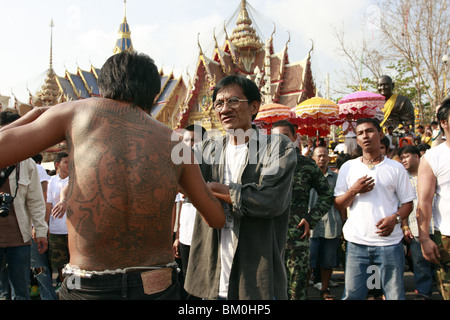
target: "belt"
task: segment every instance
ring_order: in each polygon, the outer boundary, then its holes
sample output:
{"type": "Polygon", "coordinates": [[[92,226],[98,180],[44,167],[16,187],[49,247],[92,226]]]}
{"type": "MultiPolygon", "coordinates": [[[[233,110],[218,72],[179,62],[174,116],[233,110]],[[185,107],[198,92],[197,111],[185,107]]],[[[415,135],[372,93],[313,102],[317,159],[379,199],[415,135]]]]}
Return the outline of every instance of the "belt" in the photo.
{"type": "Polygon", "coordinates": [[[129,267],[122,269],[111,270],[99,271],[90,271],[82,270],[76,267],[72,267],[70,264],[66,264],[62,271],[64,275],[72,275],[77,276],[83,278],[92,278],[92,276],[112,275],[119,274],[138,272],[152,271],[161,269],[166,268],[178,268],[178,264],[174,261],[165,265],[159,266],[143,266],[129,267]]]}
{"type": "Polygon", "coordinates": [[[79,278],[80,282],[88,286],[90,281],[101,281],[104,279],[106,282],[112,278],[118,278],[114,281],[121,281],[123,294],[125,294],[125,290],[127,286],[128,275],[133,276],[133,278],[139,277],[144,291],[148,295],[160,292],[165,290],[174,283],[173,280],[177,277],[176,275],[179,270],[177,262],[172,262],[164,266],[140,267],[130,267],[123,269],[100,271],[87,271],[71,267],[68,263],[63,269],[63,275],[79,278]]]}

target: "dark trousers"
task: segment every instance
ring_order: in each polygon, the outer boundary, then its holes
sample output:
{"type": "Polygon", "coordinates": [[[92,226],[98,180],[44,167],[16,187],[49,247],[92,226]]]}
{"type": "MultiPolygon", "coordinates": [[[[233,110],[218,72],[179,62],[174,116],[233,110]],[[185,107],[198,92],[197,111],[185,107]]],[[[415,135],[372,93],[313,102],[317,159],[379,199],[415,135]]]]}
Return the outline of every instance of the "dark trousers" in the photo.
{"type": "Polygon", "coordinates": [[[88,279],[84,278],[76,278],[76,276],[67,276],[61,286],[61,290],[59,294],[60,300],[180,300],[180,290],[177,276],[177,272],[174,268],[172,275],[172,285],[165,290],[148,296],[144,291],[141,278],[141,272],[123,273],[112,275],[95,275],[88,279]]]}

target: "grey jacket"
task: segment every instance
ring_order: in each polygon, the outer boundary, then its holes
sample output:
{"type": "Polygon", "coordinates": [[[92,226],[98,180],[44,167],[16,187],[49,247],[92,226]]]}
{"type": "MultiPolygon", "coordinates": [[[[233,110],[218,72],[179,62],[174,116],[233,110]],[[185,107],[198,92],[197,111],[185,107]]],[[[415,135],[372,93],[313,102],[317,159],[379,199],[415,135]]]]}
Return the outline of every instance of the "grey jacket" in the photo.
{"type": "MultiPolygon", "coordinates": [[[[235,251],[229,282],[228,299],[233,300],[253,299],[258,300],[287,299],[287,284],[284,259],[291,195],[292,180],[296,162],[295,148],[288,138],[282,135],[266,136],[255,130],[256,134],[252,135],[248,144],[249,149],[247,164],[241,173],[239,183],[230,183],[230,194],[233,204],[223,204],[225,210],[231,211],[234,217],[233,238],[233,247],[235,251]]],[[[185,284],[186,291],[193,295],[207,299],[217,299],[219,290],[220,270],[220,230],[209,228],[198,214],[195,223],[185,284]]],[[[200,167],[205,181],[213,181],[223,183],[225,151],[227,144],[227,136],[219,139],[209,139],[194,147],[197,159],[201,159],[200,167]]]]}

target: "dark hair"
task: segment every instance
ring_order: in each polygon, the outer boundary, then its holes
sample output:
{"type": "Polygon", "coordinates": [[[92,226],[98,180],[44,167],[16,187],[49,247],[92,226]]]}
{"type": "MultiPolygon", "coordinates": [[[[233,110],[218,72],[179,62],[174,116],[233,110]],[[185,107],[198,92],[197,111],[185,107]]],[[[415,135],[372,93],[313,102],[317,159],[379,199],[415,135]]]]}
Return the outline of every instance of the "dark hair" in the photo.
{"type": "Polygon", "coordinates": [[[207,131],[203,126],[195,124],[191,124],[184,129],[191,132],[196,132],[201,131],[202,135],[202,138],[206,138],[206,135],[207,131]]]}
{"type": "Polygon", "coordinates": [[[418,151],[425,151],[431,148],[431,146],[430,145],[426,143],[421,143],[423,144],[420,144],[416,147],[420,150],[418,151]]]}
{"type": "Polygon", "coordinates": [[[54,161],[54,164],[59,163],[61,162],[63,158],[69,157],[69,155],[68,154],[64,152],[59,152],[61,153],[56,154],[54,161]]]}
{"type": "Polygon", "coordinates": [[[13,122],[20,118],[20,115],[14,112],[10,111],[3,111],[1,112],[0,113],[0,126],[4,126],[13,122]]]}
{"type": "Polygon", "coordinates": [[[372,123],[376,128],[379,133],[381,130],[380,122],[375,118],[361,118],[357,120],[356,126],[359,126],[360,124],[367,123],[372,123]]]}
{"type": "Polygon", "coordinates": [[[400,156],[406,153],[413,154],[414,154],[418,155],[419,159],[421,157],[419,149],[416,146],[412,145],[407,145],[403,147],[399,150],[399,156],[400,156]]]}
{"type": "Polygon", "coordinates": [[[292,136],[295,136],[296,131],[293,124],[290,122],[286,120],[279,120],[272,125],[272,129],[278,127],[288,127],[292,134],[292,136]]]}
{"type": "Polygon", "coordinates": [[[437,118],[439,122],[439,126],[442,132],[444,132],[440,122],[444,120],[448,120],[450,107],[450,98],[446,98],[438,109],[437,114],[437,118]]]}
{"type": "Polygon", "coordinates": [[[137,106],[148,112],[150,111],[161,88],[161,82],[159,73],[153,60],[148,56],[141,53],[124,51],[110,57],[105,63],[102,68],[98,80],[98,86],[101,94],[104,98],[108,98],[116,100],[131,102],[133,106],[137,106]]]}
{"type": "Polygon", "coordinates": [[[32,157],[32,159],[37,163],[41,163],[43,159],[43,158],[42,154],[38,154],[32,157]]]}
{"type": "MultiPolygon", "coordinates": [[[[232,75],[226,77],[219,81],[219,82],[215,87],[213,93],[212,99],[214,104],[218,93],[222,88],[235,84],[239,86],[243,89],[243,93],[247,99],[249,104],[255,101],[261,102],[261,94],[256,84],[251,80],[243,76],[237,75],[232,75]]],[[[252,121],[257,117],[253,114],[252,121]]]]}
{"type": "Polygon", "coordinates": [[[390,141],[388,137],[384,136],[383,137],[380,141],[381,143],[385,145],[387,151],[389,151],[390,141]]]}
{"type": "Polygon", "coordinates": [[[339,169],[340,169],[343,164],[347,161],[351,159],[351,155],[347,153],[339,153],[336,158],[336,168],[339,169]]]}

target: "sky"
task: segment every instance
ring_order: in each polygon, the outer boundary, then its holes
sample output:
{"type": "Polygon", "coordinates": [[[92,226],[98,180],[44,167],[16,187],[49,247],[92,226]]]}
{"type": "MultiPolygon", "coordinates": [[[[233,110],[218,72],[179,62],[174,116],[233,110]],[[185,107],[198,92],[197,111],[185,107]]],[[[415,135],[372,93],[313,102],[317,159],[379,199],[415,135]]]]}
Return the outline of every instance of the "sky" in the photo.
{"type": "MultiPolygon", "coordinates": [[[[113,51],[119,28],[124,16],[124,0],[0,0],[0,26],[3,31],[0,47],[0,94],[6,96],[14,95],[20,100],[26,102],[28,98],[28,90],[34,94],[42,84],[49,66],[51,32],[52,36],[53,68],[58,76],[63,76],[66,70],[74,74],[79,66],[82,70],[89,70],[91,65],[100,68],[113,51]],[[54,28],[48,26],[53,18],[54,28]]],[[[330,87],[338,87],[339,72],[346,63],[337,52],[338,45],[332,29],[344,30],[347,41],[357,43],[364,37],[376,37],[376,28],[372,22],[381,14],[374,0],[248,0],[250,13],[254,27],[263,41],[269,38],[274,30],[274,50],[279,53],[288,42],[289,61],[293,63],[305,59],[314,42],[314,49],[311,54],[313,78],[322,95],[326,96],[327,88],[326,81],[329,76],[330,87]]],[[[148,54],[165,73],[173,72],[176,77],[181,76],[188,82],[188,75],[194,75],[199,52],[198,41],[207,57],[211,57],[214,46],[213,33],[221,46],[225,39],[224,25],[229,36],[235,26],[240,0],[166,0],[162,1],[148,0],[128,0],[126,4],[126,17],[131,30],[131,38],[135,50],[148,54]]]]}

